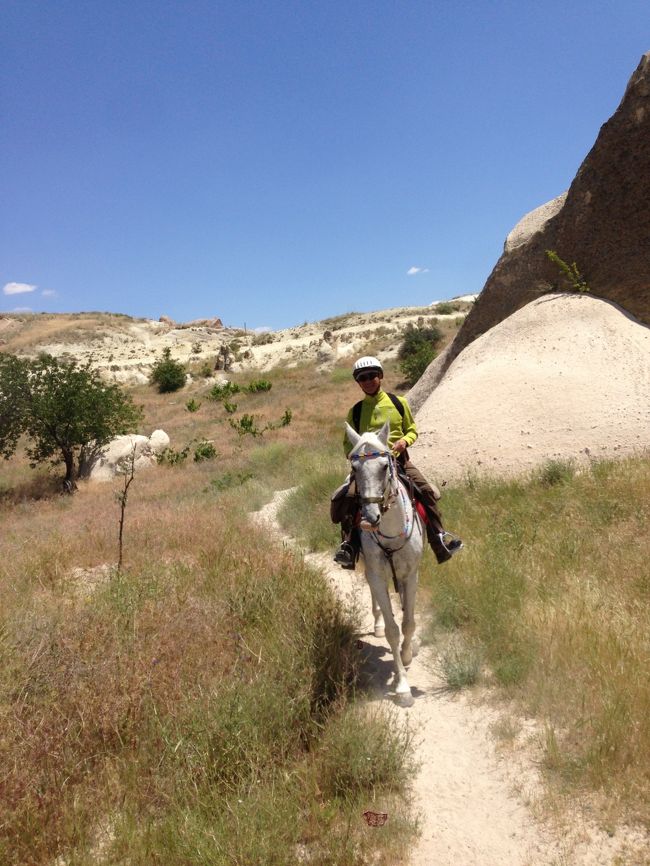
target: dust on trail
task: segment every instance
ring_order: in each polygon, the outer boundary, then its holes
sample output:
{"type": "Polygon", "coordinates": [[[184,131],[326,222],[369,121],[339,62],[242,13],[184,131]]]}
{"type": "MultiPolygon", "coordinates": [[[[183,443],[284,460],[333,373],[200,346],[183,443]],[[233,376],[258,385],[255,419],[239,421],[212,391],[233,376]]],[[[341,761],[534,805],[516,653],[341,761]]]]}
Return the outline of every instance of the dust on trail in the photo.
{"type": "MultiPolygon", "coordinates": [[[[423,646],[409,669],[409,680],[415,700],[413,707],[399,711],[415,734],[417,770],[412,789],[422,831],[407,860],[409,866],[622,866],[650,863],[649,840],[638,833],[609,835],[585,823],[576,813],[544,825],[534,817],[532,809],[544,794],[530,754],[498,755],[491,729],[500,716],[485,702],[480,703],[470,696],[449,691],[437,671],[436,647],[423,646]]],[[[379,700],[391,700],[392,657],[386,639],[373,637],[370,593],[361,566],[355,573],[338,568],[327,554],[305,554],[305,560],[320,569],[346,604],[360,614],[360,636],[365,657],[364,671],[370,682],[370,691],[379,700]]],[[[295,542],[281,533],[276,517],[279,506],[290,491],[279,491],[269,505],[252,515],[287,545],[295,542]]]]}

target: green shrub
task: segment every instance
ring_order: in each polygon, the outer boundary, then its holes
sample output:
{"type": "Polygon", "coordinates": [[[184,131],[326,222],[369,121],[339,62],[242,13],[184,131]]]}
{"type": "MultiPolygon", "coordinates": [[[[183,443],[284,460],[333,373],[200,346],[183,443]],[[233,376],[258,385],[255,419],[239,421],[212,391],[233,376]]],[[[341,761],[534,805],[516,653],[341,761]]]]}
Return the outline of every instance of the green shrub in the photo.
{"type": "Polygon", "coordinates": [[[197,412],[200,407],[201,403],[192,398],[186,404],[186,410],[192,413],[197,412]]]}
{"type": "Polygon", "coordinates": [[[264,430],[256,426],[254,416],[248,414],[244,414],[238,419],[228,419],[230,424],[241,436],[249,434],[255,437],[261,436],[263,434],[264,430]]]}
{"type": "Polygon", "coordinates": [[[551,459],[546,461],[534,474],[538,482],[545,486],[552,486],[565,483],[571,480],[575,474],[575,464],[570,460],[551,459]]]}
{"type": "Polygon", "coordinates": [[[442,302],[435,305],[436,314],[441,315],[450,315],[459,310],[459,305],[454,303],[448,302],[442,302]]]}
{"type": "Polygon", "coordinates": [[[202,439],[195,447],[194,454],[194,462],[200,462],[206,460],[213,459],[218,456],[216,449],[212,443],[202,439]]]}
{"type": "Polygon", "coordinates": [[[159,465],[165,465],[174,466],[181,465],[188,457],[190,450],[190,443],[181,450],[176,450],[170,447],[164,449],[156,458],[159,465]]]}
{"type": "Polygon", "coordinates": [[[185,385],[186,379],[186,373],[185,366],[171,357],[171,350],[167,346],[162,353],[162,357],[154,363],[150,377],[151,383],[157,385],[159,393],[167,393],[177,391],[185,385]]]}
{"type": "Polygon", "coordinates": [[[267,380],[261,379],[250,381],[246,389],[249,393],[253,393],[266,392],[270,391],[272,387],[272,383],[267,380]]]}
{"type": "Polygon", "coordinates": [[[223,400],[241,391],[240,386],[233,382],[227,382],[223,384],[216,384],[213,386],[208,394],[209,399],[217,401],[223,400]]]}
{"type": "Polygon", "coordinates": [[[442,333],[435,325],[425,326],[414,326],[410,323],[406,329],[398,353],[398,357],[400,361],[400,368],[409,385],[414,385],[437,354],[436,349],[442,338],[442,333]]]}

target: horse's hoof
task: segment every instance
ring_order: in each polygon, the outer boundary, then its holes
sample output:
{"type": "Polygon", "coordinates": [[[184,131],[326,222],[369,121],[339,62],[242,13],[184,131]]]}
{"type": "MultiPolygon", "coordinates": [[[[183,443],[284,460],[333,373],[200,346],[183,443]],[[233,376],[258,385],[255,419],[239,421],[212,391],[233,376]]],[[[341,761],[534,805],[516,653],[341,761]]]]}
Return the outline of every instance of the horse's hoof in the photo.
{"type": "Polygon", "coordinates": [[[384,626],[375,626],[374,629],[374,636],[377,638],[381,638],[385,636],[385,630],[384,626]]]}
{"type": "Polygon", "coordinates": [[[409,692],[399,693],[396,694],[395,700],[398,706],[405,708],[413,707],[415,701],[410,691],[409,692]]]}

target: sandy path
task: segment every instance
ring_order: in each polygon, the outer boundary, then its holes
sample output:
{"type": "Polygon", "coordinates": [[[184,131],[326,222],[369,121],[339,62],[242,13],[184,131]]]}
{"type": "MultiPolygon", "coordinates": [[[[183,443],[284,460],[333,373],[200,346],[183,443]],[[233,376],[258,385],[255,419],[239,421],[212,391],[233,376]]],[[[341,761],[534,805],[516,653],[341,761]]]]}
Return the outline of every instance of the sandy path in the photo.
{"type": "MultiPolygon", "coordinates": [[[[499,757],[490,730],[500,714],[470,695],[449,692],[436,671],[436,648],[424,645],[409,669],[409,679],[415,699],[414,707],[400,711],[416,733],[416,759],[420,766],[413,783],[414,804],[421,819],[421,834],[410,854],[409,866],[589,866],[617,866],[650,863],[649,838],[631,830],[612,837],[585,822],[579,815],[565,810],[561,825],[557,819],[552,827],[538,822],[530,809],[543,795],[530,748],[499,757]]],[[[335,590],[350,607],[360,612],[361,634],[366,660],[364,669],[378,700],[390,700],[391,655],[386,640],[373,637],[370,595],[362,570],[346,571],[333,564],[329,554],[305,554],[305,560],[322,570],[335,590]]],[[[295,543],[279,530],[276,518],[278,507],[289,491],[279,491],[272,502],[254,515],[287,545],[295,543]]]]}
{"type": "MultiPolygon", "coordinates": [[[[547,841],[534,823],[526,807],[511,793],[510,785],[495,756],[489,737],[490,713],[471,707],[464,697],[449,693],[435,670],[435,654],[431,647],[423,647],[409,669],[409,679],[416,701],[412,708],[402,711],[416,730],[417,758],[420,768],[413,786],[417,810],[421,815],[422,833],[409,862],[414,866],[494,866],[501,863],[513,866],[543,866],[557,862],[558,847],[547,841]]],[[[363,612],[361,635],[372,685],[381,700],[389,692],[386,684],[392,673],[391,655],[385,640],[373,638],[370,596],[362,570],[351,572],[337,568],[327,554],[308,554],[305,559],[323,570],[334,588],[350,606],[363,612]]],[[[277,531],[275,515],[284,495],[284,490],[256,516],[277,531]]]]}

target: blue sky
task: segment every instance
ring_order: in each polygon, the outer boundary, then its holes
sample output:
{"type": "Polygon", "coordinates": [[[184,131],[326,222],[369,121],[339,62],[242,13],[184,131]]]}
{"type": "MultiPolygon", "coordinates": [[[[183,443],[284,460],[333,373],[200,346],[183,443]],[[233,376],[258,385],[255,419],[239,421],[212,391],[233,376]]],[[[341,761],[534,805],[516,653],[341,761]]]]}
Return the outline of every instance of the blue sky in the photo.
{"type": "Polygon", "coordinates": [[[49,312],[104,310],[154,318],[164,314],[181,321],[218,315],[226,325],[279,328],[350,311],[422,304],[480,290],[500,254],[505,236],[522,215],[566,190],[604,123],[618,106],[628,80],[650,43],[647,0],[569,0],[532,3],[525,0],[382,0],[314,2],[291,0],[128,0],[3,0],[1,107],[3,120],[1,148],[0,312],[23,308],[49,312]]]}

